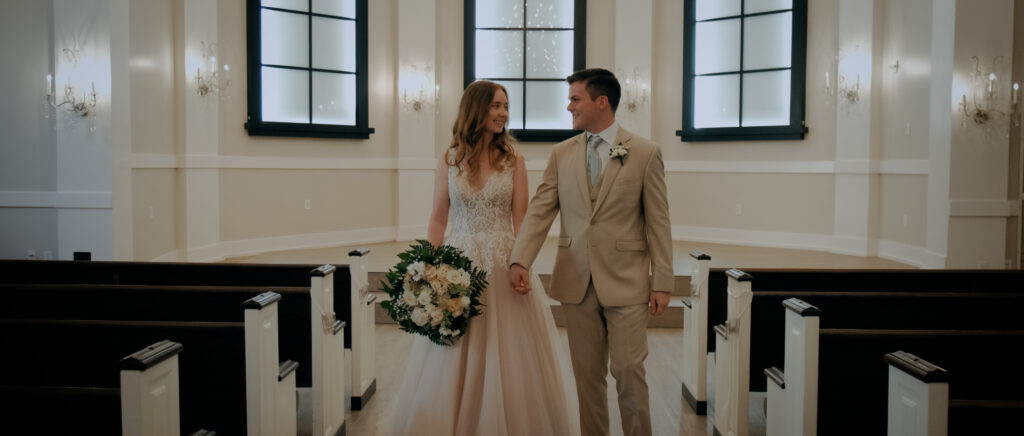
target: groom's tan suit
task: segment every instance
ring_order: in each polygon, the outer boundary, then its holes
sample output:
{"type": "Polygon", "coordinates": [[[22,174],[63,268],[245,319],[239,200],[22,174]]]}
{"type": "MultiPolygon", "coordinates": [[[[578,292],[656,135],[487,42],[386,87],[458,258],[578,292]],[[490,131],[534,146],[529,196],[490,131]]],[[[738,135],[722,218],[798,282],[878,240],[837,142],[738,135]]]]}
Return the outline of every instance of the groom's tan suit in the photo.
{"type": "Polygon", "coordinates": [[[651,433],[645,369],[648,305],[651,290],[671,292],[673,285],[671,236],[662,155],[657,145],[620,127],[613,147],[620,144],[630,148],[624,160],[609,159],[596,185],[591,187],[586,158],[586,134],[581,134],[554,146],[541,183],[530,204],[511,255],[510,263],[530,268],[545,239],[556,215],[561,214],[557,253],[548,294],[563,304],[581,409],[581,424],[585,435],[607,434],[608,427],[606,372],[610,353],[611,371],[615,377],[625,435],[651,433]]]}

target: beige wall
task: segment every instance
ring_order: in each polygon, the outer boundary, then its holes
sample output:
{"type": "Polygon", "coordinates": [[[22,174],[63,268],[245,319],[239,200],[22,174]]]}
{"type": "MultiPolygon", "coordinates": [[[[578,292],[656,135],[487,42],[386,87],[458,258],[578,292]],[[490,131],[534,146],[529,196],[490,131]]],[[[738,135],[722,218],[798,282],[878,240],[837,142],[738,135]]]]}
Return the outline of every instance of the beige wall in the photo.
{"type": "Polygon", "coordinates": [[[397,197],[394,173],[388,171],[272,170],[227,169],[221,171],[220,183],[222,204],[221,215],[221,238],[226,241],[265,238],[269,237],[391,227],[396,225],[393,199],[397,197]],[[305,210],[305,199],[310,199],[311,209],[305,210]]]}
{"type": "Polygon", "coordinates": [[[824,174],[811,175],[789,174],[721,174],[676,173],[668,175],[667,180],[670,197],[670,213],[674,225],[745,230],[821,234],[832,234],[832,221],[834,182],[832,175],[824,174]]]}
{"type": "MultiPolygon", "coordinates": [[[[217,28],[220,61],[232,65],[232,86],[218,96],[219,138],[216,156],[198,156],[219,171],[219,238],[226,245],[280,238],[306,241],[302,235],[325,234],[347,239],[363,231],[382,237],[381,229],[398,226],[399,108],[396,104],[398,57],[397,1],[369,1],[369,72],[370,126],[377,130],[366,140],[248,137],[243,127],[246,113],[245,0],[219,0],[217,28]],[[312,209],[303,208],[308,197],[312,209]]],[[[780,141],[683,143],[675,133],[681,126],[683,0],[653,1],[650,117],[652,139],[661,144],[666,161],[672,223],[679,238],[698,238],[733,230],[767,237],[753,243],[786,245],[785,237],[811,235],[817,249],[828,250],[835,223],[837,122],[849,108],[825,91],[824,71],[835,71],[839,0],[809,1],[806,109],[808,133],[803,141],[780,141]]],[[[930,2],[926,0],[878,1],[876,81],[872,156],[879,171],[868,191],[879,212],[870,218],[874,238],[920,249],[924,244],[927,219],[928,106],[931,95],[931,66],[930,2]],[[887,67],[899,59],[899,72],[887,67]]],[[[132,6],[132,152],[138,155],[163,155],[171,158],[153,169],[144,165],[133,173],[132,211],[135,258],[143,260],[186,248],[184,153],[183,89],[182,64],[182,0],[165,0],[132,6]],[[158,212],[153,220],[147,218],[150,205],[158,212]]],[[[462,87],[463,0],[437,0],[435,72],[440,91],[432,141],[437,156],[447,147],[462,87]]],[[[977,144],[953,131],[954,170],[951,197],[1005,194],[1007,178],[993,169],[1005,164],[1007,150],[977,144]]],[[[587,66],[614,69],[616,33],[631,29],[616,29],[615,0],[588,1],[587,66]]],[[[530,190],[536,189],[552,143],[522,143],[520,149],[530,162],[530,190]]],[[[975,41],[967,33],[957,38],[958,53],[968,50],[960,45],[985,46],[985,38],[975,41]]],[[[964,71],[963,55],[957,54],[957,72],[964,71]]],[[[274,249],[273,245],[255,243],[256,249],[274,249]]],[[[949,229],[955,240],[963,226],[949,229]]]]}
{"type": "Polygon", "coordinates": [[[131,183],[133,196],[132,201],[133,253],[136,259],[153,259],[175,250],[175,232],[176,214],[175,201],[176,189],[174,169],[138,169],[133,171],[131,183]]]}
{"type": "Polygon", "coordinates": [[[885,175],[880,178],[881,206],[880,239],[893,242],[919,247],[923,247],[925,243],[926,228],[923,223],[926,221],[927,177],[915,175],[885,175]]]}

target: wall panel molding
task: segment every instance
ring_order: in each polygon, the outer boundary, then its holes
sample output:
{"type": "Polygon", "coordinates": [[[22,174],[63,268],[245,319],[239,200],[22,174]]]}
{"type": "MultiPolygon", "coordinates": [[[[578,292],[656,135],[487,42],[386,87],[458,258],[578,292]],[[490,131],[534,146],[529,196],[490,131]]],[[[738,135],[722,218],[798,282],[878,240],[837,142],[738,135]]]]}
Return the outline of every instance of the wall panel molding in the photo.
{"type": "Polygon", "coordinates": [[[0,208],[6,207],[15,208],[46,208],[69,209],[112,209],[111,192],[84,192],[50,191],[0,191],[0,208]]]}

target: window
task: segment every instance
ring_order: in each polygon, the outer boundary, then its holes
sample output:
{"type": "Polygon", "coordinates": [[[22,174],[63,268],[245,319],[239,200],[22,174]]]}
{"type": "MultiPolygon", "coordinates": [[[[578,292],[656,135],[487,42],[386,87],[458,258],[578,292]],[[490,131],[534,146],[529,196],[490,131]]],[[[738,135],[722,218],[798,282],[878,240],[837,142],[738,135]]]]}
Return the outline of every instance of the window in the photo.
{"type": "Polygon", "coordinates": [[[566,77],[585,66],[585,0],[465,0],[465,26],[464,75],[466,87],[475,80],[484,79],[500,83],[508,90],[510,103],[509,128],[519,141],[558,141],[566,139],[577,133],[571,129],[571,117],[566,110],[568,91],[566,77]]]}
{"type": "Polygon", "coordinates": [[[685,0],[683,128],[677,132],[683,141],[704,141],[802,139],[806,129],[804,125],[804,89],[806,54],[806,0],[685,0]]]}
{"type": "Polygon", "coordinates": [[[347,138],[368,138],[374,129],[368,127],[367,69],[367,0],[248,0],[247,13],[248,39],[248,118],[245,126],[250,135],[347,138]]]}

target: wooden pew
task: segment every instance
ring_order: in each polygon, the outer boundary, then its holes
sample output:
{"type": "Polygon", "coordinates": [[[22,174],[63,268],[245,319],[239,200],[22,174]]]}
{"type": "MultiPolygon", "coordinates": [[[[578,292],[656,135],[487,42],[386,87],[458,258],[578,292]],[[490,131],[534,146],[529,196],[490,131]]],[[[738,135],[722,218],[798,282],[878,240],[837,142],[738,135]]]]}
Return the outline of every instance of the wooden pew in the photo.
{"type": "Polygon", "coordinates": [[[93,434],[115,434],[121,432],[121,425],[116,364],[120,358],[152,342],[154,338],[171,338],[189,348],[177,358],[180,364],[181,428],[206,428],[226,434],[295,434],[294,362],[278,363],[276,328],[278,294],[268,293],[248,300],[237,310],[245,312],[246,322],[228,322],[61,319],[0,319],[0,349],[17,358],[0,359],[0,386],[4,404],[17,404],[10,418],[2,420],[3,433],[82,431],[85,427],[93,434]],[[250,403],[247,416],[247,391],[264,393],[250,403]],[[55,411],[72,411],[71,419],[55,419],[55,411]],[[278,392],[289,392],[279,399],[278,392]]]}
{"type": "MultiPolygon", "coordinates": [[[[1002,293],[1024,289],[1024,270],[891,270],[785,269],[755,268],[741,270],[755,278],[750,285],[754,296],[751,309],[753,328],[751,332],[751,360],[750,390],[761,392],[766,391],[767,386],[761,370],[782,361],[782,350],[784,315],[778,308],[782,301],[789,297],[810,298],[837,292],[971,292],[1002,293]]],[[[715,352],[714,326],[722,323],[726,318],[726,297],[727,277],[724,269],[711,268],[708,279],[708,313],[707,324],[701,328],[707,336],[708,353],[715,352]]],[[[916,316],[927,312],[918,309],[916,316]]]]}
{"type": "MultiPolygon", "coordinates": [[[[97,262],[0,260],[0,283],[128,284],[151,285],[252,286],[275,287],[310,287],[310,272],[320,265],[139,262],[97,262]]],[[[350,375],[352,382],[352,409],[359,410],[370,400],[376,388],[374,352],[373,296],[369,294],[365,263],[367,248],[349,252],[349,265],[338,266],[323,288],[341,297],[333,299],[334,316],[349,327],[340,331],[344,337],[345,347],[350,349],[350,375]]],[[[300,387],[311,387],[313,382],[313,366],[302,364],[299,369],[297,382],[300,387]]],[[[281,342],[281,350],[288,355],[309,348],[308,343],[281,342]]]]}
{"type": "Polygon", "coordinates": [[[683,315],[685,326],[683,330],[683,354],[682,395],[697,415],[707,415],[707,337],[703,332],[703,328],[707,323],[707,303],[708,275],[711,257],[705,253],[698,251],[694,251],[689,254],[695,261],[693,269],[691,273],[690,296],[683,299],[683,315]]]}
{"type": "Polygon", "coordinates": [[[949,375],[947,371],[913,355],[902,351],[897,351],[883,355],[883,361],[888,364],[888,391],[887,430],[889,435],[928,436],[944,436],[948,435],[949,375]]]}
{"type": "MultiPolygon", "coordinates": [[[[903,349],[934,362],[944,362],[943,367],[950,370],[950,396],[978,405],[996,403],[1023,408],[1024,378],[1019,375],[1019,361],[1024,344],[1024,329],[991,329],[959,330],[930,328],[912,329],[901,326],[896,318],[890,328],[817,328],[815,318],[827,319],[829,311],[820,311],[804,302],[786,300],[786,345],[798,344],[785,350],[785,372],[775,367],[765,371],[772,382],[767,401],[768,435],[833,434],[882,434],[886,428],[886,382],[888,371],[878,357],[893,350],[903,349]],[[798,428],[783,428],[779,423],[798,424],[798,428]]],[[[950,434],[981,434],[1004,427],[1010,416],[989,408],[987,420],[972,418],[970,412],[956,418],[950,413],[950,434]]],[[[864,318],[871,318],[874,314],[862,312],[864,318]]],[[[946,315],[955,316],[954,306],[946,315]]]]}
{"type": "Polygon", "coordinates": [[[751,277],[740,270],[731,269],[726,272],[729,278],[727,291],[728,301],[728,316],[722,324],[715,326],[717,346],[715,370],[715,412],[713,428],[716,435],[747,436],[749,424],[748,405],[749,401],[751,316],[749,309],[752,296],[751,289],[751,277]]]}
{"type": "Polygon", "coordinates": [[[182,344],[163,340],[125,357],[119,362],[120,374],[121,434],[125,436],[180,436],[179,376],[177,355],[182,351],[182,344]]]}
{"type": "MultiPolygon", "coordinates": [[[[105,319],[132,319],[186,321],[242,321],[237,302],[259,293],[262,288],[237,286],[164,286],[142,285],[70,285],[66,284],[20,285],[0,285],[0,292],[11,304],[0,308],[0,318],[44,318],[55,319],[84,316],[105,319]],[[62,301],[60,305],[44,305],[43,301],[52,299],[62,301]]],[[[278,305],[285,322],[280,325],[280,335],[274,335],[275,347],[279,343],[282,355],[295,358],[300,365],[311,367],[306,373],[311,374],[313,423],[316,434],[333,434],[344,428],[344,394],[345,384],[343,337],[345,323],[334,319],[332,313],[324,314],[321,308],[332,307],[333,293],[330,284],[335,267],[326,265],[307,273],[311,278],[312,287],[281,287],[273,289],[286,296],[278,305]]]]}

